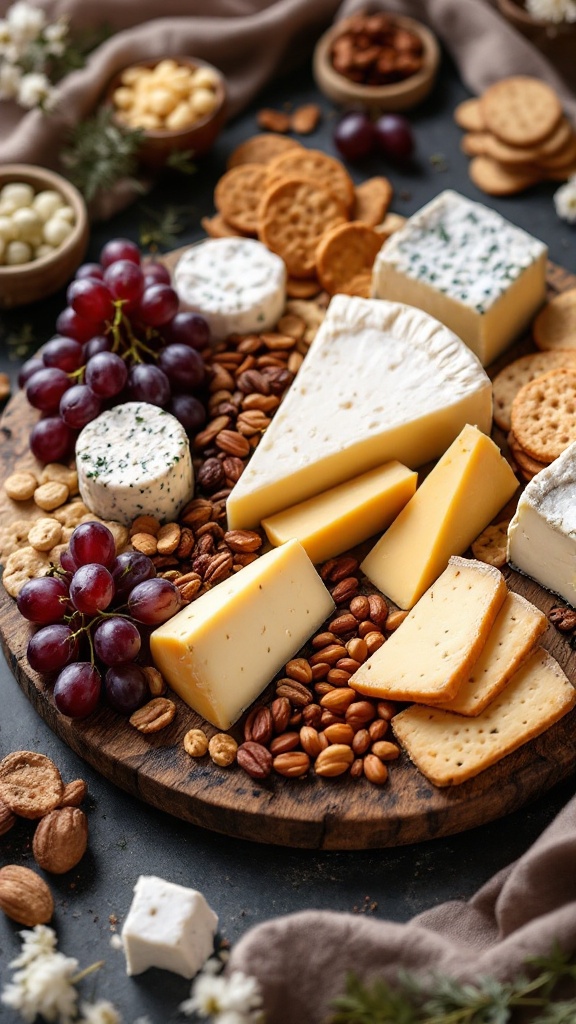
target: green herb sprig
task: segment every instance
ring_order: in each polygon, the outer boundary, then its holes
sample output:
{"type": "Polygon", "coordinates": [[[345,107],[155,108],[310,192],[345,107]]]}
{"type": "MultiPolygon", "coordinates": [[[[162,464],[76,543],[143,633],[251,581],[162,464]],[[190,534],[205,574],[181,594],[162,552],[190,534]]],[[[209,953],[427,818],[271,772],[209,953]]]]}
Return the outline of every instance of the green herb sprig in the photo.
{"type": "Polygon", "coordinates": [[[144,132],[121,127],[114,121],[112,108],[103,106],[91,117],[78,124],[71,133],[69,143],[62,153],[61,159],[70,179],[83,194],[87,202],[92,201],[98,193],[109,190],[120,180],[128,178],[136,191],[142,191],[142,186],[135,178],[138,162],[138,152],[144,132]]]}

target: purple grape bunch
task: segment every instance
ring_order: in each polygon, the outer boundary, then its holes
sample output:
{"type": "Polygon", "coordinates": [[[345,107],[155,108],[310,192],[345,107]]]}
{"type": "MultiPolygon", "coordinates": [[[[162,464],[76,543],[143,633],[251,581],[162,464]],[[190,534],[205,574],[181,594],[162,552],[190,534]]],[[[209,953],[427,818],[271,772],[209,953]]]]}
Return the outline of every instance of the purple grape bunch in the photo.
{"type": "Polygon", "coordinates": [[[53,694],[57,710],[72,718],[83,718],[91,714],[104,698],[106,703],[121,714],[130,714],[145,703],[149,696],[148,684],[140,659],[144,629],[164,623],[180,609],[182,601],[178,587],[158,575],[151,559],[136,550],[116,555],[113,535],[105,525],[95,521],[81,524],[72,533],[69,544],[53,574],[27,581],[17,598],[19,612],[38,628],[28,641],[27,658],[32,669],[42,674],[56,675],[53,694]]]}

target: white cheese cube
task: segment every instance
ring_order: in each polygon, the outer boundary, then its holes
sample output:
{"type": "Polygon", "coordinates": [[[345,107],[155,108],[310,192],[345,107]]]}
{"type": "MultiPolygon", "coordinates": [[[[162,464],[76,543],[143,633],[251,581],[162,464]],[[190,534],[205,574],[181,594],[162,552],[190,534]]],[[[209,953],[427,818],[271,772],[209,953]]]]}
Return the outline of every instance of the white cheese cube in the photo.
{"type": "Polygon", "coordinates": [[[190,979],[200,970],[213,951],[214,939],[218,925],[218,918],[200,892],[164,880],[155,876],[140,876],[134,888],[134,897],[122,930],[122,941],[126,958],[128,976],[138,974],[152,967],[161,968],[190,979]]]}
{"type": "Polygon", "coordinates": [[[523,230],[513,225],[496,212],[448,189],[411,217],[404,226],[386,241],[376,258],[373,273],[372,291],[375,297],[409,303],[436,317],[457,334],[476,354],[484,366],[488,365],[522,332],[545,299],[547,246],[523,230]]]}

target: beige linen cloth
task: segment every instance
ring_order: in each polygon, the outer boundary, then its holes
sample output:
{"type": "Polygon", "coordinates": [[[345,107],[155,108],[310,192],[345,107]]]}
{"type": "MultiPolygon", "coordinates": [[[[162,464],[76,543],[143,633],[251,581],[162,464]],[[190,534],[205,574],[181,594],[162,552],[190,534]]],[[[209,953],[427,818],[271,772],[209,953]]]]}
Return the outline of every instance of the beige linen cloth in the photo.
{"type": "MultiPolygon", "coordinates": [[[[382,977],[393,983],[398,969],[442,973],[470,983],[484,975],[504,980],[521,974],[527,958],[550,954],[556,942],[567,952],[576,952],[576,801],[574,797],[523,857],[494,876],[470,901],[450,901],[421,914],[405,925],[325,911],[308,911],[272,920],[250,930],[233,949],[228,970],[238,969],[256,976],[262,984],[267,1024],[318,1024],[325,1020],[333,998],[344,991],[346,972],[353,970],[360,978],[382,977]]],[[[576,990],[563,991],[562,998],[575,998],[576,990]]]]}

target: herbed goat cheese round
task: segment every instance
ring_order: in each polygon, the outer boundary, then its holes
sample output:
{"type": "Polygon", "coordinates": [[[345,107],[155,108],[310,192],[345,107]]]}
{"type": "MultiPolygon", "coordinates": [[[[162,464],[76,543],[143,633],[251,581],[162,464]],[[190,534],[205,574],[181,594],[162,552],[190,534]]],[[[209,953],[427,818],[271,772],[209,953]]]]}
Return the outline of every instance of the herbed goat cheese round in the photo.
{"type": "Polygon", "coordinates": [[[282,259],[256,240],[233,237],[207,240],[192,246],[180,258],[174,270],[174,286],[179,296],[182,308],[196,312],[207,319],[214,339],[221,340],[233,333],[263,332],[275,326],[284,309],[286,294],[286,268],[282,259]]]}
{"type": "Polygon", "coordinates": [[[147,403],[128,402],[103,413],[83,428],[76,442],[76,460],[81,498],[91,511],[103,519],[130,524],[138,515],[151,514],[161,521],[174,520],[183,506],[193,495],[194,480],[189,441],[184,428],[175,417],[158,407],[147,403]]]}

